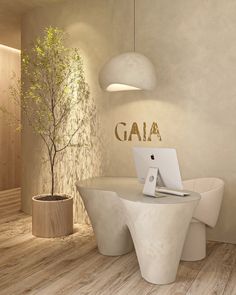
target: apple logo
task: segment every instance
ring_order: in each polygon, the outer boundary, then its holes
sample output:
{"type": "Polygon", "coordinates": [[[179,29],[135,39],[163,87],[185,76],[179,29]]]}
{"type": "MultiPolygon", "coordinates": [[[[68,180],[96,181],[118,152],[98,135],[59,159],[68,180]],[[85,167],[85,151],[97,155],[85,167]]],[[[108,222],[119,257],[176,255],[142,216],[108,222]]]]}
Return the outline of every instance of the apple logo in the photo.
{"type": "Polygon", "coordinates": [[[151,156],[151,160],[155,160],[155,158],[153,154],[151,156]]]}

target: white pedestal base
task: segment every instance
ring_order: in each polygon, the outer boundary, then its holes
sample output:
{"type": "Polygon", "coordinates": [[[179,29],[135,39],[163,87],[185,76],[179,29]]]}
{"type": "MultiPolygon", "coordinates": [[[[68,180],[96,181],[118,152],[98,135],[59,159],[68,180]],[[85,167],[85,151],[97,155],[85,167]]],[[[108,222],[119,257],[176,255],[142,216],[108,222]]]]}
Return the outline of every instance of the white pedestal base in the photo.
{"type": "Polygon", "coordinates": [[[80,193],[89,216],[94,230],[97,242],[99,252],[104,255],[111,256],[116,256],[125,254],[133,250],[133,243],[128,227],[127,227],[122,205],[116,193],[96,190],[87,190],[83,188],[80,188],[80,193]]]}
{"type": "Polygon", "coordinates": [[[196,220],[192,219],[192,221],[190,224],[185,241],[183,251],[182,253],[181,260],[186,261],[195,261],[200,260],[205,258],[206,254],[206,231],[205,224],[202,223],[196,220]]]}
{"type": "Polygon", "coordinates": [[[140,202],[135,202],[122,199],[122,201],[126,210],[127,222],[134,244],[139,264],[142,277],[147,281],[154,284],[168,284],[174,282],[176,277],[177,272],[185,238],[187,233],[189,223],[192,217],[193,211],[197,204],[197,201],[193,202],[189,202],[172,204],[169,206],[152,204],[154,203],[147,204],[140,202]]]}

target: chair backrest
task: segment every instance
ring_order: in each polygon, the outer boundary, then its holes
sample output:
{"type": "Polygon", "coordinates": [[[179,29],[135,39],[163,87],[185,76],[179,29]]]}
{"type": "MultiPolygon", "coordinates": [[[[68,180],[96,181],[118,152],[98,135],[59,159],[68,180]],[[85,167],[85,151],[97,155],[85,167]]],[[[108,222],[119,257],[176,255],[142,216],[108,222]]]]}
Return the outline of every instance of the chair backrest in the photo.
{"type": "Polygon", "coordinates": [[[183,181],[183,187],[188,190],[197,192],[201,194],[201,199],[196,209],[195,210],[194,217],[200,221],[211,227],[214,227],[217,221],[219,214],[223,197],[224,187],[224,181],[218,178],[199,178],[195,179],[183,181]]]}
{"type": "Polygon", "coordinates": [[[213,178],[208,177],[210,178],[199,178],[188,180],[183,181],[184,190],[185,189],[186,189],[194,191],[200,193],[205,193],[209,191],[217,189],[224,186],[224,183],[222,179],[216,178],[211,177],[213,178]]]}

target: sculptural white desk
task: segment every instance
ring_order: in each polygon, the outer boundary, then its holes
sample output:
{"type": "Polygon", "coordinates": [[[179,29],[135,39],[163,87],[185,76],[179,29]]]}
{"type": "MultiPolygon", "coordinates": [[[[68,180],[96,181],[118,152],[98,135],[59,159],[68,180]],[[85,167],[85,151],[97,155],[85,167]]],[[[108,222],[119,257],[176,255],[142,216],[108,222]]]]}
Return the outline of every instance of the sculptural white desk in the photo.
{"type": "Polygon", "coordinates": [[[142,276],[146,280],[155,284],[165,284],[173,282],[175,279],[187,231],[195,208],[200,200],[200,196],[198,193],[190,192],[190,196],[184,197],[168,196],[161,198],[146,197],[142,193],[143,184],[138,183],[137,178],[107,177],[99,177],[77,182],[77,188],[83,200],[94,230],[97,241],[99,252],[104,255],[121,255],[130,252],[133,248],[134,244],[142,276]]]}

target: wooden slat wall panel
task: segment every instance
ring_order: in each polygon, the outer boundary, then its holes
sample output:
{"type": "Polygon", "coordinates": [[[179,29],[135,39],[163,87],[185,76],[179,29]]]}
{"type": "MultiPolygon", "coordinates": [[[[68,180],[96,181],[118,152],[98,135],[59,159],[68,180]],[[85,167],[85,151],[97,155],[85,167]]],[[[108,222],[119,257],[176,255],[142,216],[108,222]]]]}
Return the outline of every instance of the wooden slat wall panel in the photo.
{"type": "MultiPolygon", "coordinates": [[[[8,122],[7,117],[2,115],[0,111],[0,191],[13,188],[20,186],[20,132],[16,130],[16,126],[10,126],[8,122]]],[[[13,113],[16,118],[20,118],[20,107],[15,105],[11,99],[9,99],[9,87],[12,82],[13,71],[20,78],[20,51],[9,48],[5,46],[0,45],[0,105],[4,106],[9,112],[13,113]]]]}
{"type": "Polygon", "coordinates": [[[16,188],[10,190],[0,191],[0,223],[2,223],[12,219],[15,214],[19,214],[19,213],[21,206],[21,190],[20,188],[16,188]]]}

